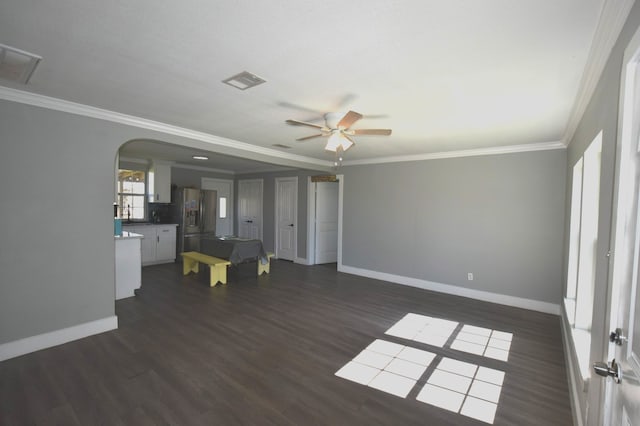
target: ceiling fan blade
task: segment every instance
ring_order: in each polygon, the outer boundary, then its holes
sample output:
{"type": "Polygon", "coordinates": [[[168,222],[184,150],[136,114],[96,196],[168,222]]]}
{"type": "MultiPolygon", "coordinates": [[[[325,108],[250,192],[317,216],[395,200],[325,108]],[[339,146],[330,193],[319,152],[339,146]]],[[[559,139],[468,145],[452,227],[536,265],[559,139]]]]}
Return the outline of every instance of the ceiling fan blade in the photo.
{"type": "Polygon", "coordinates": [[[286,120],[286,123],[292,125],[302,125],[316,128],[321,129],[325,129],[325,126],[312,123],[294,120],[286,120]]]}
{"type": "Polygon", "coordinates": [[[354,135],[390,135],[393,131],[390,129],[353,129],[354,135]]]}
{"type": "Polygon", "coordinates": [[[325,136],[325,135],[321,133],[322,134],[317,134],[300,138],[296,139],[296,141],[303,141],[314,138],[325,136]]]}
{"type": "Polygon", "coordinates": [[[351,127],[354,123],[362,118],[363,118],[362,114],[352,111],[350,111],[338,122],[337,127],[340,128],[347,129],[351,127]]]}
{"type": "Polygon", "coordinates": [[[324,113],[325,112],[315,110],[304,106],[288,102],[282,101],[283,102],[278,102],[277,105],[284,107],[313,114],[321,117],[324,113]]]}
{"type": "Polygon", "coordinates": [[[342,96],[334,106],[334,110],[340,110],[340,109],[344,110],[343,108],[348,106],[349,104],[353,104],[354,102],[358,97],[356,94],[350,93],[346,93],[346,94],[342,96]]]}

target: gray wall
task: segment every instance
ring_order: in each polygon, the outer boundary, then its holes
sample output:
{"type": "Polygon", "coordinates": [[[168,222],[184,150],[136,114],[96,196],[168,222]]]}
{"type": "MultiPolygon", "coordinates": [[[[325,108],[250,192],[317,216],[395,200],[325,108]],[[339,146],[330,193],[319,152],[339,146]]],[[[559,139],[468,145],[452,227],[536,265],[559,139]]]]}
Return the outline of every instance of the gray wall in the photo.
{"type": "MultiPolygon", "coordinates": [[[[602,334],[603,339],[592,339],[591,361],[603,361],[606,356],[605,351],[607,327],[606,313],[608,285],[608,259],[606,255],[609,249],[611,234],[612,204],[614,190],[615,154],[617,134],[619,98],[624,50],[640,25],[640,3],[636,2],[610,56],[593,96],[568,147],[567,154],[567,185],[565,219],[565,228],[569,230],[572,177],[572,168],[598,133],[603,130],[600,195],[598,241],[596,254],[593,328],[602,334]]],[[[585,416],[588,401],[590,422],[595,422],[599,415],[600,393],[604,382],[597,377],[592,377],[588,393],[575,389],[581,404],[580,411],[585,416]]],[[[564,275],[563,296],[566,291],[566,276],[568,252],[568,230],[565,236],[563,271],[564,275]]]]}
{"type": "Polygon", "coordinates": [[[566,159],[564,150],[547,151],[387,164],[344,167],[343,265],[479,290],[558,304],[561,296],[562,252],[566,159]],[[467,281],[467,272],[474,273],[474,281],[467,281]]]}
{"type": "Polygon", "coordinates": [[[121,145],[133,139],[154,139],[171,143],[193,145],[194,141],[161,133],[41,108],[0,100],[0,140],[3,146],[0,161],[0,178],[4,184],[0,186],[0,235],[4,236],[0,253],[0,344],[112,316],[115,312],[113,210],[116,153],[121,145]]]}
{"type": "Polygon", "coordinates": [[[118,146],[127,139],[126,129],[99,121],[0,100],[0,139],[3,145],[0,160],[0,200],[1,234],[3,238],[0,266],[0,343],[6,342],[114,315],[114,259],[113,214],[115,155],[118,146]]]}

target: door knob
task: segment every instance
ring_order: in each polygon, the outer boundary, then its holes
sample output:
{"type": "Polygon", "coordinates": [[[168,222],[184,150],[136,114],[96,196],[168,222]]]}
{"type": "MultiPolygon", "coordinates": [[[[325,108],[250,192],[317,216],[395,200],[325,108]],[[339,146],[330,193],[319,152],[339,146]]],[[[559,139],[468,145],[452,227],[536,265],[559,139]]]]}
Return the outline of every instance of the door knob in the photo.
{"type": "Polygon", "coordinates": [[[293,227],[294,225],[295,224],[291,224],[287,226],[293,227]]]}
{"type": "Polygon", "coordinates": [[[621,371],[620,366],[616,362],[614,358],[609,365],[605,362],[596,362],[593,366],[595,373],[601,376],[606,377],[613,377],[615,383],[621,383],[621,371]]]}
{"type": "Polygon", "coordinates": [[[627,338],[624,336],[621,328],[616,328],[615,331],[611,331],[609,338],[610,342],[614,343],[619,346],[626,342],[627,338]]]}

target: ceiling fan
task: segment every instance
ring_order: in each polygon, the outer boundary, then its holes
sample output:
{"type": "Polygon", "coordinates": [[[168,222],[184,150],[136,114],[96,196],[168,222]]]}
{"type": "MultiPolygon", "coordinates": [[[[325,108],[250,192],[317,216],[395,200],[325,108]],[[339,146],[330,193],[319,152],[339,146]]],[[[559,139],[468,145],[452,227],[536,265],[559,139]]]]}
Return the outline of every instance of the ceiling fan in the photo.
{"type": "Polygon", "coordinates": [[[298,141],[303,141],[319,137],[329,137],[324,150],[335,152],[347,150],[356,143],[351,137],[358,135],[390,135],[393,131],[389,129],[351,129],[351,126],[359,120],[363,118],[363,115],[354,111],[350,111],[345,114],[337,112],[324,114],[325,126],[297,120],[286,120],[286,124],[312,127],[320,130],[320,133],[296,139],[298,141]]]}

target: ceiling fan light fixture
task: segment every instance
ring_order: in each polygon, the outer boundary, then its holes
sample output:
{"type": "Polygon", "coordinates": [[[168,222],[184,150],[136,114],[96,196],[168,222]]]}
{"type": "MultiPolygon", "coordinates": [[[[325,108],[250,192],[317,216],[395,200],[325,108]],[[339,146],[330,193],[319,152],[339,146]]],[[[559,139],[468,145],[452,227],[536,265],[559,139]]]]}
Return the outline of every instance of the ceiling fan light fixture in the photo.
{"type": "Polygon", "coordinates": [[[340,148],[344,152],[353,146],[353,142],[340,132],[334,131],[329,138],[325,147],[325,150],[333,152],[337,152],[340,148]]]}
{"type": "Polygon", "coordinates": [[[325,150],[333,152],[337,152],[337,150],[343,146],[343,142],[344,138],[341,134],[340,132],[336,132],[334,131],[329,137],[329,138],[325,147],[325,150]]]}
{"type": "Polygon", "coordinates": [[[347,150],[352,146],[355,144],[345,136],[342,136],[341,139],[341,144],[342,150],[343,152],[347,150]]]}

